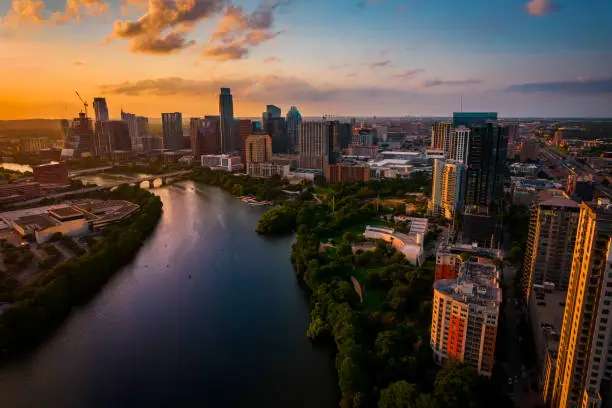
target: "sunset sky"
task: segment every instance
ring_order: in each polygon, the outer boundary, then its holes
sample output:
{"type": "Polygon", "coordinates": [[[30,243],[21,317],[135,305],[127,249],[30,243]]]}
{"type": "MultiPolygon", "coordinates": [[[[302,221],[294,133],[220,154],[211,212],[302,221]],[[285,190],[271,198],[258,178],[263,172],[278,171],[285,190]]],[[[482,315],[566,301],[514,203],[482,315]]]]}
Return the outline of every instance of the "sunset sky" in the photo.
{"type": "Polygon", "coordinates": [[[458,109],[461,94],[465,110],[499,111],[501,116],[612,116],[612,1],[601,0],[391,0],[0,0],[0,119],[47,118],[72,117],[81,109],[74,88],[90,101],[99,95],[107,98],[111,117],[119,117],[120,109],[156,118],[163,112],[181,111],[185,117],[218,113],[218,94],[220,86],[233,88],[235,116],[258,116],[268,104],[276,104],[286,112],[290,105],[296,105],[304,115],[447,115],[458,109]]]}

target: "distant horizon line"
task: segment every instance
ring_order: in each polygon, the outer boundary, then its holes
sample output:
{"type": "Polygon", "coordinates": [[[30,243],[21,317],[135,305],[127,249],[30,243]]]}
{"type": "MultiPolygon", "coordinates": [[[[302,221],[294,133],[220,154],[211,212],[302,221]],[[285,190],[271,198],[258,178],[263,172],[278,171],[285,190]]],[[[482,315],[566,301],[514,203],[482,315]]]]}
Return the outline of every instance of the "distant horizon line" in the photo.
{"type": "MultiPolygon", "coordinates": [[[[397,116],[385,116],[371,115],[367,116],[361,115],[330,115],[326,118],[333,119],[374,119],[378,120],[387,119],[452,119],[453,115],[447,116],[417,115],[397,116]]],[[[612,120],[612,116],[607,117],[605,116],[498,116],[499,120],[519,119],[523,120],[527,119],[532,120],[581,120],[585,119],[590,120],[612,120]]],[[[10,119],[0,119],[0,122],[31,121],[51,121],[72,120],[69,118],[34,118],[10,119]]],[[[326,115],[318,116],[303,116],[302,120],[311,120],[322,119],[326,115]]],[[[234,119],[263,119],[259,116],[235,116],[234,119]]],[[[207,114],[203,116],[185,116],[183,120],[190,118],[204,118],[204,116],[220,116],[207,114]]],[[[151,119],[159,119],[161,122],[161,116],[152,116],[138,115],[151,119]]],[[[480,113],[480,111],[460,112],[463,113],[480,113]]],[[[121,118],[112,118],[109,120],[121,120],[121,118]]]]}

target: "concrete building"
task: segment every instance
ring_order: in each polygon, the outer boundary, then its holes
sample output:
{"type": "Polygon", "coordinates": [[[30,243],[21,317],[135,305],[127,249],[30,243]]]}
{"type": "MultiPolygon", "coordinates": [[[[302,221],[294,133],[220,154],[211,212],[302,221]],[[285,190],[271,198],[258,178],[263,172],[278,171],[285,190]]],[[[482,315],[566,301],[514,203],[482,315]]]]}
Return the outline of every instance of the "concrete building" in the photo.
{"type": "Polygon", "coordinates": [[[458,279],[460,268],[463,263],[469,261],[480,262],[484,260],[492,260],[497,262],[502,260],[502,254],[501,250],[480,247],[476,245],[452,244],[442,240],[436,252],[436,264],[435,269],[434,282],[439,280],[450,279],[458,279]]]}
{"type": "Polygon", "coordinates": [[[342,163],[340,164],[332,164],[327,166],[325,170],[325,176],[326,182],[331,184],[355,182],[368,182],[370,179],[370,166],[355,166],[342,163]]]}
{"type": "Polygon", "coordinates": [[[101,97],[96,97],[93,102],[93,106],[95,115],[95,122],[102,121],[109,121],[109,114],[106,99],[101,97]]]}
{"type": "Polygon", "coordinates": [[[177,112],[172,113],[162,113],[163,148],[165,150],[178,150],[182,147],[181,142],[183,135],[182,113],[177,112]]]}
{"type": "Polygon", "coordinates": [[[452,125],[450,121],[445,121],[441,122],[434,122],[432,127],[431,142],[430,149],[437,150],[443,150],[447,155],[450,150],[450,134],[452,125]]]}
{"type": "Polygon", "coordinates": [[[452,219],[457,211],[463,212],[465,204],[465,196],[467,169],[463,163],[451,160],[434,160],[432,198],[427,206],[430,213],[435,216],[443,216],[447,219],[452,219]]]}
{"type": "Polygon", "coordinates": [[[558,197],[545,200],[541,202],[535,202],[531,211],[531,216],[528,240],[525,253],[523,269],[523,280],[526,300],[528,300],[534,285],[542,285],[546,283],[553,283],[558,290],[567,290],[569,284],[580,209],[578,203],[563,197],[558,197]]]}
{"type": "Polygon", "coordinates": [[[220,150],[218,143],[220,134],[219,133],[219,122],[213,119],[190,118],[190,146],[194,156],[198,157],[202,155],[214,155],[219,154],[220,150]]]}
{"type": "Polygon", "coordinates": [[[45,164],[34,166],[33,167],[34,180],[42,185],[69,185],[68,170],[67,162],[63,161],[61,162],[52,162],[45,164]]]}
{"type": "Polygon", "coordinates": [[[85,113],[81,112],[78,118],[74,118],[70,125],[70,129],[64,143],[64,148],[73,151],[73,157],[86,157],[92,154],[93,150],[92,146],[94,137],[94,132],[91,120],[85,113]]]}
{"type": "MultiPolygon", "coordinates": [[[[121,120],[127,123],[128,127],[128,132],[130,140],[130,144],[133,148],[139,144],[139,130],[138,119],[135,114],[124,112],[122,109],[121,114],[121,120]]],[[[133,149],[136,150],[138,149],[133,149]]]]}
{"type": "Polygon", "coordinates": [[[451,359],[465,362],[475,367],[480,375],[488,377],[492,375],[500,305],[502,301],[502,293],[499,282],[499,273],[494,263],[469,261],[462,264],[457,279],[439,280],[434,283],[434,293],[430,341],[436,363],[443,364],[446,360],[451,359]]]}
{"type": "Polygon", "coordinates": [[[219,99],[220,129],[220,136],[219,151],[222,153],[228,153],[236,148],[231,144],[232,137],[232,129],[234,122],[233,97],[229,88],[221,88],[219,99]]]}
{"type": "Polygon", "coordinates": [[[271,137],[266,134],[250,134],[246,140],[246,161],[247,169],[249,164],[254,163],[270,162],[272,155],[272,144],[271,137]]]}
{"type": "Polygon", "coordinates": [[[612,207],[608,199],[589,203],[583,202],[580,206],[580,214],[561,334],[554,383],[551,408],[569,408],[573,407],[588,408],[597,408],[610,406],[612,393],[612,329],[609,321],[612,308],[612,252],[611,247],[612,225],[612,207]]]}
{"type": "Polygon", "coordinates": [[[299,139],[300,153],[299,164],[300,168],[313,169],[324,171],[326,165],[329,164],[330,150],[330,143],[329,126],[327,122],[316,122],[311,121],[307,122],[302,122],[299,133],[299,139]]]}
{"type": "Polygon", "coordinates": [[[407,261],[414,265],[422,265],[424,261],[424,250],[423,246],[428,224],[427,219],[414,218],[410,218],[411,222],[411,228],[409,234],[400,233],[391,228],[371,226],[367,226],[364,235],[366,239],[372,239],[376,240],[381,239],[388,243],[390,243],[400,252],[405,255],[407,261]]]}
{"type": "Polygon", "coordinates": [[[248,137],[252,133],[252,124],[251,120],[247,119],[240,119],[238,125],[238,149],[242,162],[246,164],[246,141],[248,137]]]}
{"type": "Polygon", "coordinates": [[[286,161],[269,161],[271,162],[251,163],[247,164],[247,172],[250,177],[261,178],[267,178],[275,176],[285,178],[289,175],[290,171],[290,164],[286,161]]]}
{"type": "Polygon", "coordinates": [[[200,160],[201,166],[205,167],[209,167],[214,170],[220,170],[230,172],[239,171],[244,169],[240,156],[232,156],[224,154],[219,155],[204,155],[200,156],[200,160]]]}
{"type": "Polygon", "coordinates": [[[446,152],[449,158],[464,164],[468,163],[469,154],[470,150],[470,138],[471,130],[463,125],[458,128],[451,129],[450,140],[450,146],[446,152]]]}

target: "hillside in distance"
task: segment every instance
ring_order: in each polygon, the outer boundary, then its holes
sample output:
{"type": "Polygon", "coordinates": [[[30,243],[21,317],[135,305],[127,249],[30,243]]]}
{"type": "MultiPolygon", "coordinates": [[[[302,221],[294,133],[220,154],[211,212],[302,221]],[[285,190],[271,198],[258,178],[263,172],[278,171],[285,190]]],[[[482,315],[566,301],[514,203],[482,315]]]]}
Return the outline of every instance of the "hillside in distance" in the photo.
{"type": "Polygon", "coordinates": [[[26,120],[0,120],[0,138],[7,139],[37,137],[46,137],[50,139],[57,139],[61,138],[61,133],[60,120],[58,119],[51,120],[43,119],[30,119],[26,120]]]}

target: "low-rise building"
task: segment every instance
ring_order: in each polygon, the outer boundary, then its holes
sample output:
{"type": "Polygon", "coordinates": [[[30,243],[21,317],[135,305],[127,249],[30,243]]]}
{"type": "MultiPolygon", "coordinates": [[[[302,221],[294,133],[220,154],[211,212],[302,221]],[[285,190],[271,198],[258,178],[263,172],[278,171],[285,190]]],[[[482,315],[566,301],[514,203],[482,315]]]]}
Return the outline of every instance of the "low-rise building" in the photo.
{"type": "Polygon", "coordinates": [[[218,170],[230,172],[239,171],[243,169],[244,167],[240,156],[234,155],[220,154],[222,155],[204,155],[200,156],[200,162],[203,167],[209,167],[214,170],[218,170]]]}
{"type": "Polygon", "coordinates": [[[333,164],[326,166],[325,173],[326,182],[331,184],[355,182],[368,182],[370,179],[370,168],[367,166],[355,166],[342,163],[338,164],[333,164]]]}
{"type": "Polygon", "coordinates": [[[253,163],[249,163],[247,166],[247,172],[250,177],[263,178],[267,178],[275,176],[278,176],[282,178],[286,178],[290,172],[290,165],[288,161],[269,161],[271,162],[253,163]]]}
{"type": "Polygon", "coordinates": [[[372,239],[376,240],[381,239],[388,243],[390,243],[400,252],[405,256],[407,261],[415,265],[422,265],[424,261],[424,249],[423,245],[427,229],[427,219],[411,218],[411,228],[408,234],[397,232],[392,228],[385,227],[367,226],[364,235],[366,239],[372,239]]]}
{"type": "Polygon", "coordinates": [[[139,205],[127,201],[119,200],[96,201],[88,200],[76,203],[48,206],[8,212],[0,214],[0,220],[7,224],[21,236],[32,235],[38,244],[46,243],[55,233],[70,236],[82,236],[93,230],[100,230],[112,223],[123,221],[139,211],[139,205]]]}
{"type": "Polygon", "coordinates": [[[462,264],[457,279],[440,280],[434,283],[434,296],[432,308],[432,317],[430,341],[436,363],[441,364],[450,359],[465,362],[475,367],[480,375],[488,377],[492,375],[500,305],[502,301],[502,293],[499,282],[499,273],[494,263],[469,261],[462,264]]]}
{"type": "Polygon", "coordinates": [[[34,176],[34,180],[42,185],[65,185],[69,184],[68,171],[68,164],[63,160],[62,162],[52,162],[36,166],[32,166],[34,176]]]}
{"type": "Polygon", "coordinates": [[[0,185],[0,203],[5,203],[31,199],[40,197],[40,183],[36,182],[29,183],[16,183],[6,184],[0,185]]]}

